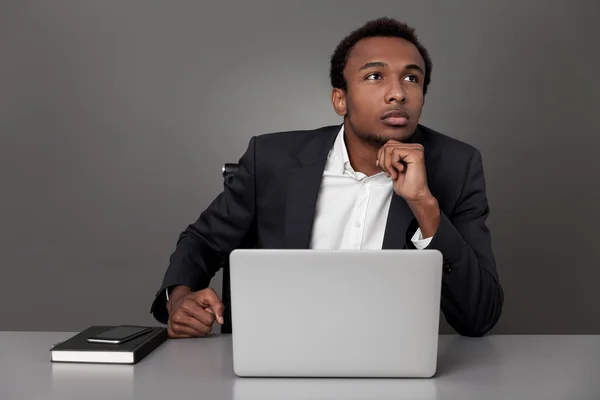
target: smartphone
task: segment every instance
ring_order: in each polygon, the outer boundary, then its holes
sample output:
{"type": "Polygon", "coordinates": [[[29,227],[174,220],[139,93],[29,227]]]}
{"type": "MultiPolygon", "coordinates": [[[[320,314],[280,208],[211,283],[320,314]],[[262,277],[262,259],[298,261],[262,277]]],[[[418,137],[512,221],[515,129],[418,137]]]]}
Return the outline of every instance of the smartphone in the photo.
{"type": "Polygon", "coordinates": [[[139,336],[148,332],[153,329],[151,327],[129,326],[124,325],[115,327],[91,337],[87,339],[88,342],[97,343],[120,344],[139,336]]]}

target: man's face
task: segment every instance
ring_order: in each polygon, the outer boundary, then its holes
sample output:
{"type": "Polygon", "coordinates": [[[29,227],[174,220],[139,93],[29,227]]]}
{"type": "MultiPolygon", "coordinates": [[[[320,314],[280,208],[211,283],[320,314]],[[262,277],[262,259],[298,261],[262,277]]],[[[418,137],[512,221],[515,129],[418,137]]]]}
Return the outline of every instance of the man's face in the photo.
{"type": "Polygon", "coordinates": [[[394,37],[375,37],[361,40],[355,45],[351,52],[344,70],[344,76],[347,82],[347,92],[335,88],[332,99],[336,113],[345,116],[345,122],[355,135],[363,139],[380,145],[392,139],[402,142],[411,136],[418,124],[424,101],[423,88],[425,65],[424,61],[417,49],[413,44],[403,39],[394,37]]]}

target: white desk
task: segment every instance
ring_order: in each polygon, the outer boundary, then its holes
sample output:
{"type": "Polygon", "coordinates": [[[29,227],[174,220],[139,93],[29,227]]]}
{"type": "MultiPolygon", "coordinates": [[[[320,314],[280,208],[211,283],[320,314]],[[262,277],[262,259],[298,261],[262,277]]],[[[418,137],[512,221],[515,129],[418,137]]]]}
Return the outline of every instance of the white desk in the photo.
{"type": "Polygon", "coordinates": [[[500,399],[514,400],[557,399],[563,400],[600,399],[600,336],[490,336],[478,339],[450,336],[440,336],[438,368],[436,378],[420,380],[388,379],[313,379],[237,378],[232,371],[231,338],[228,334],[199,339],[169,340],[135,366],[121,365],[54,364],[50,362],[49,347],[69,337],[74,333],[38,332],[0,332],[0,400],[25,399],[103,399],[116,400],[120,399],[169,400],[185,399],[230,400],[362,399],[366,400],[393,399],[495,400],[500,399]]]}

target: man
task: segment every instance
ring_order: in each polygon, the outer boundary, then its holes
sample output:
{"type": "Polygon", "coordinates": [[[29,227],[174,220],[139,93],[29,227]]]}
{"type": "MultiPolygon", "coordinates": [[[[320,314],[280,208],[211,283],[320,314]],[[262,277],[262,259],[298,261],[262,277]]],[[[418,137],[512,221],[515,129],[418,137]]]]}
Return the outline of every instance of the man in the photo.
{"type": "Polygon", "coordinates": [[[254,237],[254,246],[262,248],[399,249],[439,249],[444,257],[441,309],[447,321],[458,333],[468,336],[482,336],[498,322],[503,304],[503,292],[498,279],[489,231],[485,223],[489,213],[481,155],[475,148],[418,124],[431,76],[431,61],[427,51],[418,41],[412,28],[392,19],[383,18],[370,22],[353,32],[338,45],[331,59],[332,104],[336,113],[343,117],[343,124],[310,131],[284,132],[253,137],[246,152],[240,159],[238,172],[212,204],[182,233],[152,307],[156,320],[167,323],[169,338],[206,336],[214,322],[223,323],[224,305],[208,285],[231,251],[240,246],[245,237],[254,237]]]}

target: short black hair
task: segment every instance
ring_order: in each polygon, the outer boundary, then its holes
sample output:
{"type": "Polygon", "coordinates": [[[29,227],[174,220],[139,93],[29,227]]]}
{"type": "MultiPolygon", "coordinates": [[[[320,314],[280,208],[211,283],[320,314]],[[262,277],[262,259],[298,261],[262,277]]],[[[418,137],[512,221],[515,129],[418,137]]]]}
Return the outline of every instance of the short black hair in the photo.
{"type": "Polygon", "coordinates": [[[404,39],[415,45],[422,57],[425,63],[425,73],[423,89],[424,94],[426,94],[431,79],[432,63],[428,52],[424,46],[419,42],[415,33],[415,29],[404,23],[391,18],[385,17],[369,21],[361,27],[353,31],[338,44],[331,58],[330,71],[330,79],[332,87],[341,89],[347,92],[347,82],[344,77],[343,73],[349,56],[356,43],[365,38],[378,37],[396,37],[404,39]]]}

